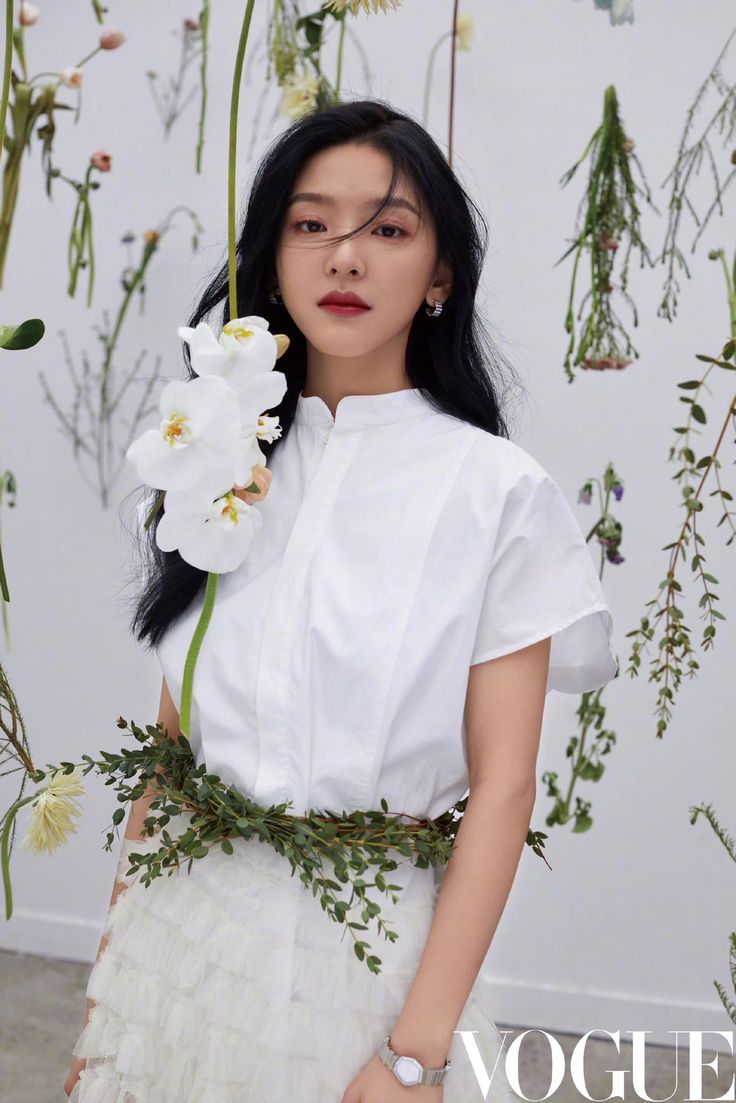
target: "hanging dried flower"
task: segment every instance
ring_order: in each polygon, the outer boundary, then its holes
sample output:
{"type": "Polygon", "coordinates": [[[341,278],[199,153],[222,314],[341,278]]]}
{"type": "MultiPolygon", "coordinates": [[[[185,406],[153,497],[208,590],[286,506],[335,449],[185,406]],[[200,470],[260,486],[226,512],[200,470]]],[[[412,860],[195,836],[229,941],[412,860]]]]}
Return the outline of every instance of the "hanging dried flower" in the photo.
{"type": "Polygon", "coordinates": [[[25,848],[38,853],[45,850],[50,853],[67,840],[68,835],[77,831],[71,817],[81,815],[81,808],[73,798],[86,793],[76,767],[72,772],[67,774],[59,770],[54,772],[48,784],[31,803],[32,811],[27,834],[23,841],[25,848]]]}
{"type": "Polygon", "coordinates": [[[630,365],[632,360],[614,355],[595,358],[591,358],[585,357],[581,362],[581,367],[593,370],[620,370],[630,365]]]}
{"type": "Polygon", "coordinates": [[[368,14],[386,13],[391,8],[395,9],[400,6],[401,0],[324,0],[322,7],[336,14],[341,14],[349,9],[353,15],[358,15],[362,11],[368,14]]]}
{"type": "Polygon", "coordinates": [[[282,111],[289,118],[295,120],[307,114],[316,107],[320,85],[320,79],[306,75],[292,74],[285,79],[283,86],[282,111]]]}

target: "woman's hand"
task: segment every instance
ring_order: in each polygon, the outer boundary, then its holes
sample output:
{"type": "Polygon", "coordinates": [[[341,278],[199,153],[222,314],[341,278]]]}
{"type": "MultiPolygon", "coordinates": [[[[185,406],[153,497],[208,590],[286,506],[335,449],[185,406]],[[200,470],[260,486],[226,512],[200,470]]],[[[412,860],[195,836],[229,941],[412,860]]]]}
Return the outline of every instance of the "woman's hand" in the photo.
{"type": "Polygon", "coordinates": [[[64,1090],[68,1098],[69,1097],[79,1077],[80,1071],[86,1067],[86,1058],[82,1058],[74,1057],[68,1074],[64,1084],[64,1090]]]}
{"type": "Polygon", "coordinates": [[[364,1067],[355,1079],[350,1083],[339,1103],[413,1103],[442,1103],[444,1089],[442,1085],[433,1086],[425,1085],[404,1086],[376,1054],[364,1067]]]}

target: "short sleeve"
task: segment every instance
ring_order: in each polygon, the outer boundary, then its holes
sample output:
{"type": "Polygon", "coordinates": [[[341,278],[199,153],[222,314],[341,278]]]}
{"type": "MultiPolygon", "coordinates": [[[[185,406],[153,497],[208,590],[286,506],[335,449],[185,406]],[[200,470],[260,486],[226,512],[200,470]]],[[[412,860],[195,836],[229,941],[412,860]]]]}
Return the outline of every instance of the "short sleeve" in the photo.
{"type": "Polygon", "coordinates": [[[580,527],[564,494],[544,469],[534,461],[515,480],[508,492],[499,519],[470,665],[512,652],[549,636],[551,640],[550,666],[546,693],[553,689],[570,694],[601,688],[617,674],[617,662],[612,646],[613,619],[595,565],[580,527]]]}

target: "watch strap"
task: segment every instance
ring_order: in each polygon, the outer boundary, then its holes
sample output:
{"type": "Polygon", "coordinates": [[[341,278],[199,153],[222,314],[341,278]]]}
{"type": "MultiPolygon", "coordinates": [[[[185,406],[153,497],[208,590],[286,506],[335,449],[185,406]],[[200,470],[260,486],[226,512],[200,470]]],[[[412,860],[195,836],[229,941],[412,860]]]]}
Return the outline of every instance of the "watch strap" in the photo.
{"type": "MultiPolygon", "coordinates": [[[[415,1058],[409,1058],[422,1069],[417,1084],[428,1085],[438,1085],[443,1084],[452,1063],[450,1059],[446,1060],[444,1065],[439,1068],[428,1068],[424,1066],[415,1058]]],[[[378,1053],[379,1058],[392,1072],[402,1055],[398,1054],[390,1046],[390,1034],[383,1041],[378,1053]]],[[[401,1077],[397,1075],[397,1079],[403,1083],[401,1077]]]]}

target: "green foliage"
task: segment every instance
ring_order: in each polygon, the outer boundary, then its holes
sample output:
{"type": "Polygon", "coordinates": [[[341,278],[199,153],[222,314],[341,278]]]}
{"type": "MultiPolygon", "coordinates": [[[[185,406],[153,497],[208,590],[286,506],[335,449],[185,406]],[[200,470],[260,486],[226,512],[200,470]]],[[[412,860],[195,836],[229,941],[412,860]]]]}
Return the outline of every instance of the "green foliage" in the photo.
{"type": "MultiPolygon", "coordinates": [[[[381,958],[368,953],[369,943],[357,939],[353,932],[375,926],[379,934],[393,942],[398,936],[381,917],[380,904],[365,893],[372,886],[395,903],[402,886],[388,881],[384,875],[399,867],[396,856],[404,856],[420,868],[447,863],[452,852],[458,820],[455,813],[466,805],[464,801],[435,820],[406,822],[398,815],[390,815],[385,797],[379,810],[344,812],[311,810],[307,816],[292,816],[287,810],[292,801],[263,808],[207,770],[205,762],[197,766],[186,734],[173,741],[160,723],[142,728],[120,717],[116,726],[130,731],[139,746],[115,752],[102,751],[98,759],[83,754],[80,767],[84,775],[94,770],[115,788],[121,806],[142,796],[148,787],[154,794],[142,834],[158,839],[158,850],[131,854],[128,875],[138,874],[145,887],[164,873],[168,875],[207,856],[213,845],[232,855],[234,839],[258,840],[274,847],[285,858],[330,917],[351,932],[356,955],[374,973],[380,972],[381,958]],[[166,825],[179,814],[192,814],[187,829],[173,836],[166,825]],[[341,885],[351,885],[351,900],[337,898],[341,885]],[[351,917],[356,910],[362,923],[351,917]]],[[[114,827],[125,819],[125,807],[118,807],[111,818],[114,827]]],[[[109,830],[104,849],[112,849],[116,832],[109,830]]],[[[70,773],[75,763],[63,763],[58,767],[70,773]]],[[[36,780],[42,779],[45,771],[36,771],[36,780]]]]}

